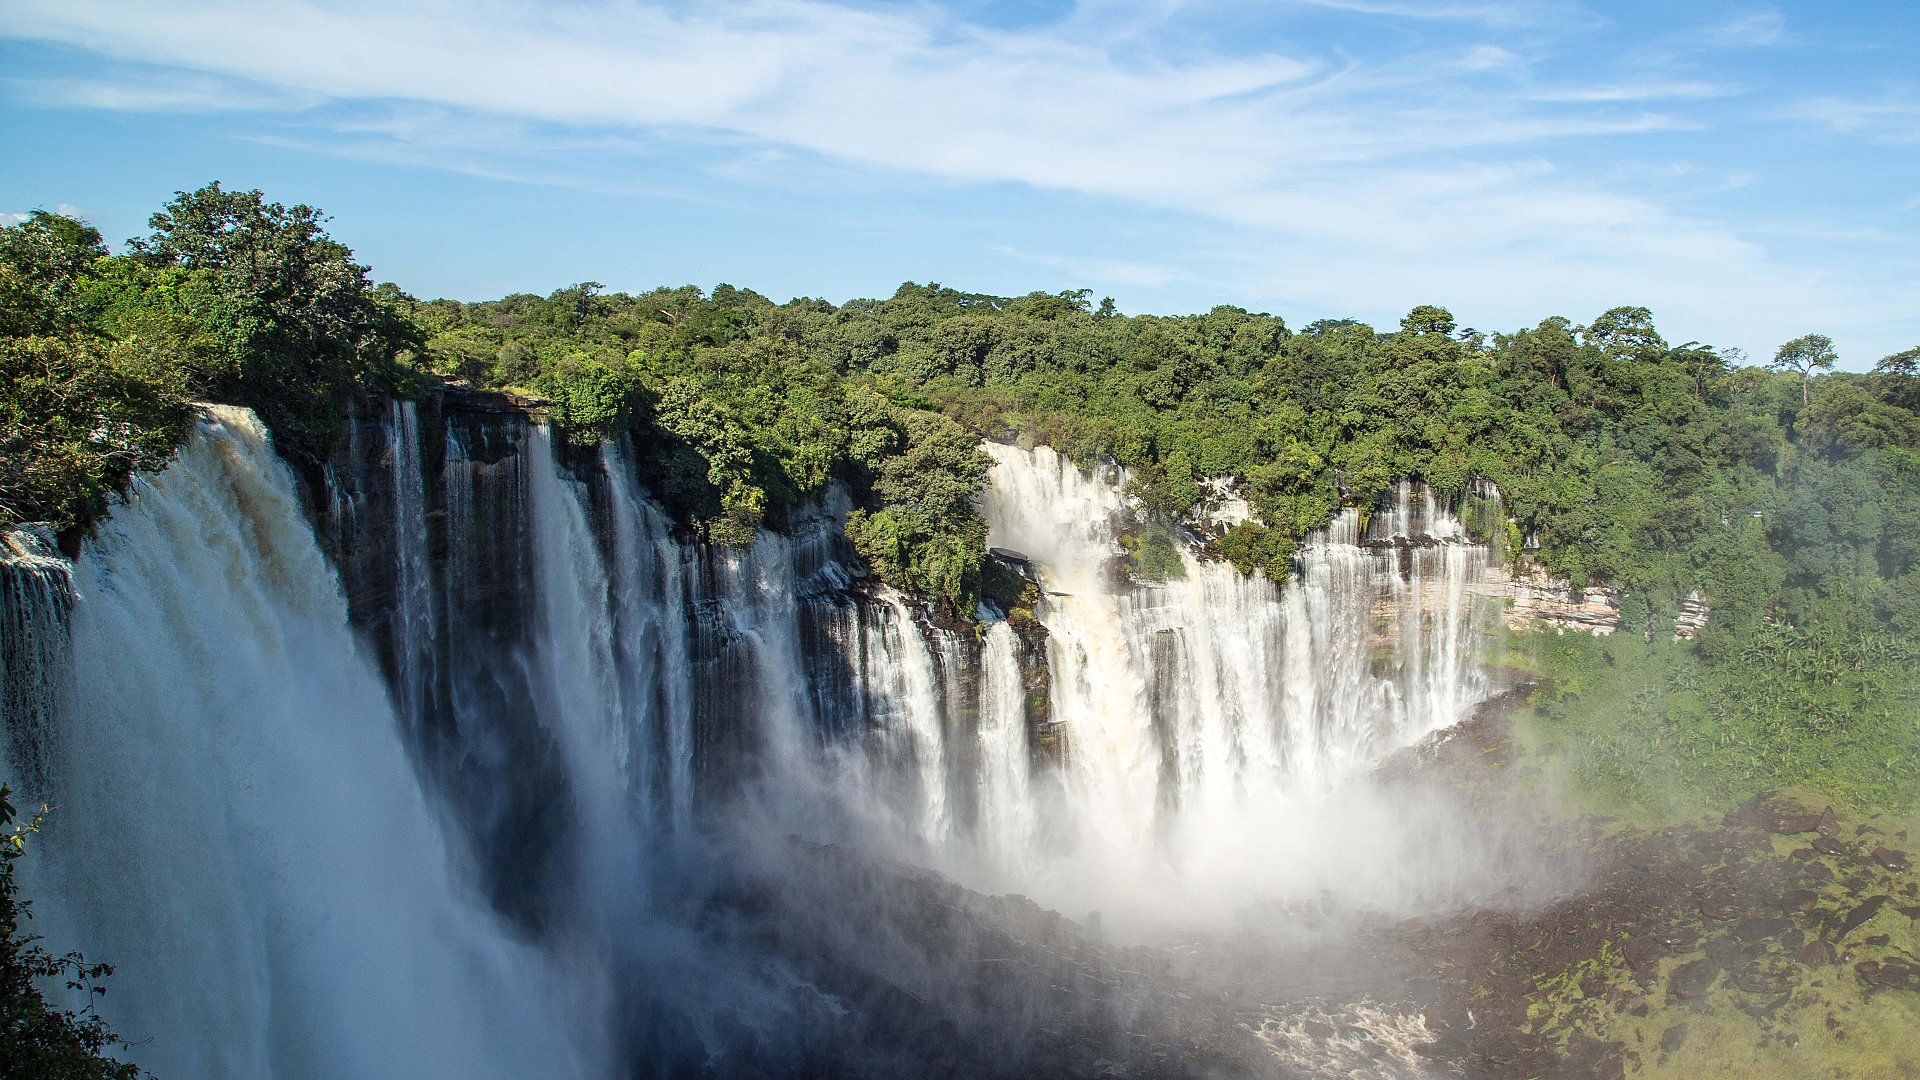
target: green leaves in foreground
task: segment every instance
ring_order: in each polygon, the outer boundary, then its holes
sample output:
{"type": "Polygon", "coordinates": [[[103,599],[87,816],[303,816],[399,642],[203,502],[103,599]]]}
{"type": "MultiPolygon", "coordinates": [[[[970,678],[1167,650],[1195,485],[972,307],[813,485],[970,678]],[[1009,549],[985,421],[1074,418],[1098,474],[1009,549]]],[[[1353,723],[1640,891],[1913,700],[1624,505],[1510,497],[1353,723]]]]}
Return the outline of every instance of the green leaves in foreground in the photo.
{"type": "Polygon", "coordinates": [[[100,981],[113,973],[110,965],[88,963],[77,953],[53,956],[24,925],[31,917],[30,902],[19,898],[14,865],[25,854],[27,837],[40,829],[40,814],[16,825],[10,789],[0,784],[0,1063],[4,1063],[6,1076],[50,1080],[133,1080],[141,1074],[137,1067],[114,1060],[109,1053],[122,1045],[104,1021],[93,1013],[93,1001],[106,992],[100,981]],[[89,1001],[80,1010],[64,1010],[47,1001],[40,988],[47,983],[63,984],[89,1001]]]}

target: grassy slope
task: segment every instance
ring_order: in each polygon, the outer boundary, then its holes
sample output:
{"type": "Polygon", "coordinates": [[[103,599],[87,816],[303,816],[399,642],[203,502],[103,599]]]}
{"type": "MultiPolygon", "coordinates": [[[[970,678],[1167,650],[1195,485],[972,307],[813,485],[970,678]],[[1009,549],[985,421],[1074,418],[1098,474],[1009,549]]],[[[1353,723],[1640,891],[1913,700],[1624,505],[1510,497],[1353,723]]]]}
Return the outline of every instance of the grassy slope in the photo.
{"type": "MultiPolygon", "coordinates": [[[[1505,662],[1542,680],[1513,732],[1525,759],[1571,814],[1612,818],[1620,831],[1715,825],[1722,814],[1761,791],[1781,788],[1808,806],[1836,805],[1850,837],[1863,826],[1888,836],[1920,833],[1920,671],[1904,659],[1837,645],[1813,650],[1806,663],[1786,672],[1774,657],[1752,650],[1708,665],[1689,649],[1622,634],[1609,638],[1541,632],[1513,637],[1505,662]]],[[[1694,953],[1667,958],[1650,990],[1635,993],[1604,952],[1587,962],[1593,970],[1540,974],[1537,1008],[1541,1024],[1575,1027],[1626,1045],[1638,1058],[1628,1075],[1647,1077],[1920,1077],[1920,993],[1866,989],[1852,966],[1860,960],[1920,956],[1920,924],[1889,907],[1851,935],[1839,966],[1796,969],[1787,1001],[1771,1021],[1740,1007],[1743,993],[1723,983],[1701,1000],[1677,1000],[1667,992],[1669,975],[1694,953]]],[[[1822,897],[1822,909],[1844,909],[1863,898],[1858,889],[1822,897]]],[[[1803,845],[1806,838],[1774,837],[1779,856],[1803,845]]]]}

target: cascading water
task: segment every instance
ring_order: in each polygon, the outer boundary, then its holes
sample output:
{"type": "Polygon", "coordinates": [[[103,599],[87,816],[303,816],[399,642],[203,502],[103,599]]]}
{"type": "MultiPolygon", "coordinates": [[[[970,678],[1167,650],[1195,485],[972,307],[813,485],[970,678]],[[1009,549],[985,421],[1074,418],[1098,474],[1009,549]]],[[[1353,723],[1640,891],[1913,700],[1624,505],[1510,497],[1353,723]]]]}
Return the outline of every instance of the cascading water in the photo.
{"type": "Polygon", "coordinates": [[[1306,891],[1349,877],[1350,870],[1313,842],[1332,804],[1345,822],[1379,808],[1327,801],[1331,790],[1380,756],[1460,720],[1490,689],[1472,662],[1471,639],[1482,627],[1465,587],[1490,559],[1422,489],[1403,484],[1391,508],[1363,530],[1358,510],[1349,509],[1302,547],[1298,580],[1283,587],[1184,552],[1182,577],[1159,585],[1117,582],[1115,520],[1126,508],[1119,484],[1088,475],[1053,451],[989,444],[995,464],[983,505],[992,543],[1030,557],[1047,594],[1038,616],[1049,632],[1053,719],[1065,728],[1068,749],[1056,849],[1027,845],[1000,853],[1003,861],[1022,862],[1029,889],[1064,904],[1139,897],[1130,884],[1150,875],[1164,892],[1186,895],[1185,915],[1208,903],[1306,891]]]}
{"type": "Polygon", "coordinates": [[[1470,586],[1490,558],[1420,486],[1404,484],[1369,522],[1350,509],[1302,547],[1297,578],[1281,586],[1186,553],[1176,580],[1139,584],[1115,575],[1116,521],[1128,511],[1118,478],[1086,474],[1052,451],[987,445],[995,464],[982,503],[993,545],[1026,553],[1044,591],[1032,622],[985,609],[979,630],[938,623],[909,598],[866,580],[843,535],[844,493],[741,549],[677,539],[625,442],[570,448],[517,413],[419,411],[403,402],[353,421],[310,524],[250,414],[212,409],[174,467],[139,482],[73,569],[42,550],[7,560],[8,728],[30,728],[60,808],[30,883],[62,917],[49,936],[121,966],[106,1009],[161,1076],[600,1074],[785,1061],[798,1026],[830,1036],[849,1006],[787,970],[784,951],[707,926],[709,889],[727,895],[735,861],[777,867],[787,833],[925,861],[966,884],[1151,922],[1208,920],[1262,901],[1338,893],[1375,905],[1415,907],[1482,871],[1485,857],[1417,807],[1373,798],[1352,781],[1383,755],[1460,720],[1490,688],[1472,661],[1481,622],[1470,586]]]}
{"type": "Polygon", "coordinates": [[[569,992],[537,951],[507,936],[454,876],[454,862],[406,756],[387,690],[354,641],[338,586],[303,515],[290,478],[250,413],[210,408],[175,465],[138,481],[73,569],[72,678],[50,747],[46,793],[57,806],[25,885],[44,898],[43,930],[54,940],[115,962],[114,994],[106,1009],[143,1064],[167,1077],[568,1075],[590,1073],[566,1007],[569,992]]]}

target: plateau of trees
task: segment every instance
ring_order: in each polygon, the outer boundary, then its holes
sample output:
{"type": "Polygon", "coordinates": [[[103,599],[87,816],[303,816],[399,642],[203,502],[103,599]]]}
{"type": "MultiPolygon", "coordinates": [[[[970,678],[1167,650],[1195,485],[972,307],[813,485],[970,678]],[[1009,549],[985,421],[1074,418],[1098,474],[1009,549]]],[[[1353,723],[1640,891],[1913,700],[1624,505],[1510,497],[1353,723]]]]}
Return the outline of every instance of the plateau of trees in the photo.
{"type": "Polygon", "coordinates": [[[259,409],[289,458],[323,459],[355,398],[414,391],[434,376],[542,397],[571,440],[633,439],[659,498],[684,524],[715,543],[745,544],[839,482],[854,498],[849,536],[880,578],[970,612],[981,589],[984,527],[973,504],[988,463],[974,448],[979,436],[1047,442],[1085,463],[1109,458],[1128,468],[1140,528],[1128,540],[1142,577],[1179,573],[1170,539],[1202,496],[1201,479],[1230,476],[1255,513],[1211,546],[1242,569],[1286,577],[1299,542],[1344,504],[1368,508],[1397,477],[1418,476],[1446,495],[1479,478],[1498,484],[1510,520],[1474,523],[1485,536],[1580,584],[1612,583],[1630,592],[1628,619],[1651,635],[1672,621],[1679,598],[1699,587],[1717,611],[1703,649],[1722,649],[1766,620],[1920,634],[1920,349],[1885,358],[1870,374],[1835,373],[1832,342],[1813,333],[1782,346],[1772,368],[1740,365],[1700,342],[1667,343],[1645,307],[1616,307],[1582,324],[1557,316],[1506,334],[1460,328],[1446,309],[1421,305],[1392,329],[1336,318],[1293,328],[1279,317],[1223,306],[1193,316],[1124,316],[1083,290],[1005,298],[909,283],[884,300],[778,302],[734,286],[608,293],[597,281],[483,302],[425,301],[371,280],[313,210],[211,185],[175,198],[116,256],[86,223],[40,212],[0,233],[0,518],[80,526],[131,471],[163,462],[189,419],[189,399],[227,400],[259,409]]]}

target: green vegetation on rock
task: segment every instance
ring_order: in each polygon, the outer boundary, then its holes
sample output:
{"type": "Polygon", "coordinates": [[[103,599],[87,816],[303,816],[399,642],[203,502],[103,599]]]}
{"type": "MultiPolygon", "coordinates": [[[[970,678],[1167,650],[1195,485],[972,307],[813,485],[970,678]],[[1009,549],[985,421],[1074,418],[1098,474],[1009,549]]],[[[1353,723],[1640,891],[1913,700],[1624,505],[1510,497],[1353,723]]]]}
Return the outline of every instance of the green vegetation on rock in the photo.
{"type": "Polygon", "coordinates": [[[113,1059],[112,1052],[125,1046],[93,1011],[91,1002],[106,992],[102,981],[113,972],[110,965],[88,963],[76,952],[57,956],[47,951],[30,929],[31,902],[20,898],[13,865],[25,853],[27,838],[38,830],[42,816],[37,813],[24,823],[16,823],[10,788],[0,785],[0,1059],[6,1075],[67,1080],[132,1080],[142,1074],[135,1066],[113,1059]],[[83,994],[90,1002],[80,1010],[62,1010],[46,1000],[41,987],[56,983],[83,994]]]}

